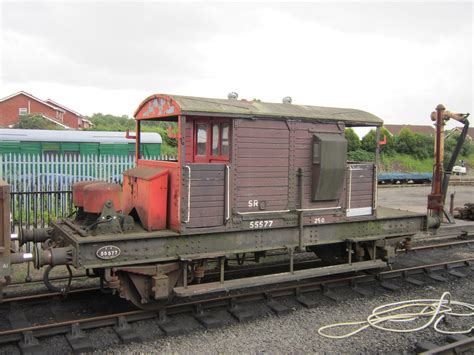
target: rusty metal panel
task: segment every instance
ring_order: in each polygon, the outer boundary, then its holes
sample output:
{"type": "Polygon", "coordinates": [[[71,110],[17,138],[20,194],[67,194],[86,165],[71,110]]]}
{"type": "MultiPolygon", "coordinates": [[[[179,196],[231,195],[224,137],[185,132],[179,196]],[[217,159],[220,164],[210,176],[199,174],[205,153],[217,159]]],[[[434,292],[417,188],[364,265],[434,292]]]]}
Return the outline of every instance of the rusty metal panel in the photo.
{"type": "Polygon", "coordinates": [[[0,180],[0,293],[1,291],[1,286],[6,283],[7,279],[10,275],[11,271],[10,262],[10,245],[11,241],[10,208],[10,186],[4,181],[0,180]]]}
{"type": "Polygon", "coordinates": [[[119,184],[104,182],[98,182],[96,183],[86,185],[83,189],[83,207],[85,212],[92,213],[101,213],[104,206],[107,201],[112,201],[116,212],[122,210],[122,190],[119,184]]]}
{"type": "Polygon", "coordinates": [[[234,123],[235,149],[235,157],[233,169],[236,212],[244,213],[255,212],[288,210],[289,168],[289,128],[286,122],[265,120],[236,120],[234,123]]]}
{"type": "MultiPolygon", "coordinates": [[[[181,202],[179,198],[180,194],[181,176],[181,169],[178,163],[174,162],[147,160],[139,160],[136,166],[143,167],[149,167],[154,169],[158,169],[158,171],[163,171],[167,170],[169,175],[168,180],[168,185],[167,222],[167,226],[174,231],[179,231],[181,227],[180,218],[180,206],[181,202]]],[[[124,196],[126,194],[124,186],[124,196]]]]}
{"type": "MultiPolygon", "coordinates": [[[[167,225],[168,213],[167,215],[169,176],[169,170],[156,167],[137,166],[124,172],[123,197],[123,210],[124,214],[128,214],[135,209],[139,217],[143,227],[149,231],[156,230],[165,229],[167,225]]],[[[93,189],[97,184],[85,188],[84,190],[93,189]]],[[[87,196],[85,198],[87,203],[87,196]]]]}

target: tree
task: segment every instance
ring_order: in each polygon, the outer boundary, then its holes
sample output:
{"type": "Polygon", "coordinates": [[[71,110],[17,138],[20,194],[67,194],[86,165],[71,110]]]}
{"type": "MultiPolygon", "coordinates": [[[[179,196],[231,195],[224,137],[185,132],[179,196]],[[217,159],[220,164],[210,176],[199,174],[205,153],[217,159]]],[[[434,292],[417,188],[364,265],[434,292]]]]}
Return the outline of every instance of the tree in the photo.
{"type": "MultiPolygon", "coordinates": [[[[135,131],[135,120],[127,115],[117,116],[99,113],[95,113],[90,117],[87,118],[95,125],[87,130],[102,131],[121,131],[125,132],[126,130],[135,131]]],[[[168,127],[171,126],[176,133],[177,124],[173,122],[154,121],[148,120],[143,120],[141,123],[141,132],[152,132],[159,133],[163,139],[162,152],[168,154],[176,154],[177,140],[168,136],[168,127]]]]}
{"type": "Polygon", "coordinates": [[[109,115],[111,114],[94,113],[93,115],[87,118],[95,125],[87,129],[89,130],[100,131],[119,131],[134,130],[135,126],[135,121],[131,118],[126,115],[119,116],[109,115]]]}
{"type": "MultiPolygon", "coordinates": [[[[456,146],[460,136],[460,133],[456,133],[450,136],[446,139],[445,138],[444,160],[444,161],[446,165],[449,161],[454,151],[455,147],[456,146]]],[[[473,146],[468,138],[466,138],[461,148],[459,156],[469,156],[474,150],[473,146]]]]}
{"type": "MultiPolygon", "coordinates": [[[[380,149],[381,153],[388,155],[392,155],[395,151],[395,143],[393,138],[389,132],[384,128],[382,126],[381,130],[380,139],[386,141],[386,144],[380,145],[380,149]]],[[[361,148],[366,151],[371,153],[375,152],[376,146],[376,131],[371,129],[362,139],[361,144],[361,148]]]]}
{"type": "Polygon", "coordinates": [[[361,147],[366,151],[370,152],[374,152],[376,147],[376,134],[375,130],[371,130],[362,138],[361,143],[361,147]]]}
{"type": "Polygon", "coordinates": [[[63,127],[50,121],[42,116],[41,114],[28,114],[30,115],[21,116],[19,122],[15,124],[13,128],[24,129],[38,129],[59,130],[63,130],[63,127]]]}
{"type": "MultiPolygon", "coordinates": [[[[474,145],[473,145],[468,137],[466,137],[461,149],[460,154],[464,156],[467,156],[474,152],[474,145]]],[[[453,151],[455,146],[456,146],[458,139],[459,141],[460,133],[456,132],[450,136],[446,141],[448,146],[448,151],[451,152],[453,151]]]]}
{"type": "Polygon", "coordinates": [[[405,154],[412,154],[413,152],[414,147],[416,143],[416,138],[415,134],[411,130],[407,128],[403,128],[400,132],[400,133],[396,138],[396,150],[398,153],[405,154]]]}
{"type": "Polygon", "coordinates": [[[434,157],[434,137],[420,134],[415,134],[415,144],[413,147],[412,151],[412,155],[413,155],[419,159],[424,159],[432,157],[434,157]]]}
{"type": "Polygon", "coordinates": [[[398,136],[395,137],[395,148],[397,153],[410,155],[418,159],[425,159],[433,156],[434,142],[434,138],[431,136],[424,135],[412,132],[409,128],[403,128],[398,136]]]}
{"type": "Polygon", "coordinates": [[[345,131],[345,136],[347,141],[348,147],[347,149],[349,153],[350,152],[360,149],[361,143],[359,138],[355,131],[351,128],[346,128],[345,131]]]}

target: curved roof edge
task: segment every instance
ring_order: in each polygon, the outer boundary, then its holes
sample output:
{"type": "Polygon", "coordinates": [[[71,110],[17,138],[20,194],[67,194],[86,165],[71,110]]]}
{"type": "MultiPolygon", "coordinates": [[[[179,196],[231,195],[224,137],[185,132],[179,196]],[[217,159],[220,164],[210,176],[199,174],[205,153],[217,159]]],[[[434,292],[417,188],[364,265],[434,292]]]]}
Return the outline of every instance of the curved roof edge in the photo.
{"type": "Polygon", "coordinates": [[[156,94],[148,97],[139,105],[134,114],[134,117],[139,120],[177,116],[181,114],[189,114],[202,115],[207,114],[216,116],[237,117],[255,117],[279,119],[298,119],[314,121],[330,121],[343,122],[348,126],[382,126],[383,120],[373,114],[360,110],[345,108],[322,107],[316,106],[279,103],[270,103],[258,101],[252,101],[228,99],[217,99],[174,95],[156,94]]]}

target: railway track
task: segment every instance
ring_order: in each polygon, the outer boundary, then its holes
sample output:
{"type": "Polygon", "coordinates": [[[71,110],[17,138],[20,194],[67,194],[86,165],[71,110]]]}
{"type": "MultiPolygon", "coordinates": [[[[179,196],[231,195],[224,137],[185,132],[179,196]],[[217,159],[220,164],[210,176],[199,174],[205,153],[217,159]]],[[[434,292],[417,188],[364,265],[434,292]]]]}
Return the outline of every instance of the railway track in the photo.
{"type": "MultiPolygon", "coordinates": [[[[12,323],[10,328],[0,330],[0,344],[14,343],[24,352],[37,351],[42,348],[37,338],[63,334],[74,352],[83,351],[92,351],[93,347],[83,331],[111,326],[121,342],[139,341],[140,337],[134,331],[129,323],[156,318],[161,329],[166,335],[174,335],[182,333],[183,329],[174,319],[177,314],[190,313],[207,329],[223,326],[218,310],[225,310],[240,322],[255,318],[255,313],[246,306],[257,301],[264,301],[265,306],[278,315],[287,313],[292,310],[278,301],[279,297],[292,296],[301,306],[309,308],[315,307],[318,303],[311,295],[316,292],[319,296],[336,301],[341,299],[336,289],[349,287],[356,295],[369,296],[374,293],[373,287],[394,291],[400,288],[400,282],[418,286],[425,285],[424,278],[438,282],[443,282],[450,278],[463,278],[474,271],[474,255],[473,257],[436,263],[424,264],[375,273],[358,273],[342,275],[335,277],[322,277],[302,283],[277,285],[271,288],[254,288],[247,292],[196,300],[186,300],[166,306],[163,310],[156,312],[134,309],[127,303],[115,297],[101,297],[102,303],[92,311],[81,308],[84,300],[79,294],[76,304],[73,295],[71,296],[69,308],[82,310],[79,317],[63,309],[60,302],[50,302],[47,307],[52,307],[51,312],[53,316],[46,322],[29,322],[23,309],[14,301],[8,304],[7,317],[12,323]]],[[[90,290],[89,293],[82,293],[85,299],[89,301],[96,290],[90,290]]]]}
{"type": "Polygon", "coordinates": [[[459,334],[455,335],[450,335],[446,337],[445,344],[439,345],[435,343],[431,342],[420,342],[416,344],[416,353],[418,354],[429,355],[442,354],[446,355],[451,354],[460,354],[467,353],[474,348],[474,332],[471,336],[459,334]]]}

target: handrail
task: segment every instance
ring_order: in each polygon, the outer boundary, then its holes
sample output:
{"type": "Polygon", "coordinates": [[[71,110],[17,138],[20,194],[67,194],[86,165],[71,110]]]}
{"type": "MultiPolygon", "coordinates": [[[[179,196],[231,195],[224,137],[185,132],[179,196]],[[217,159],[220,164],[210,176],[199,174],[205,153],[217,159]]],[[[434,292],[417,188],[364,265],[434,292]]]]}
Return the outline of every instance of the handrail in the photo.
{"type": "Polygon", "coordinates": [[[188,169],[188,189],[187,214],[187,218],[184,222],[184,223],[188,223],[190,220],[190,207],[191,189],[191,167],[187,165],[183,166],[188,169]]]}
{"type": "Polygon", "coordinates": [[[230,218],[230,166],[228,165],[226,165],[226,208],[226,214],[225,221],[228,221],[230,218]]]}

